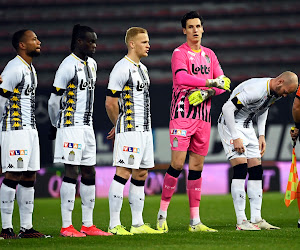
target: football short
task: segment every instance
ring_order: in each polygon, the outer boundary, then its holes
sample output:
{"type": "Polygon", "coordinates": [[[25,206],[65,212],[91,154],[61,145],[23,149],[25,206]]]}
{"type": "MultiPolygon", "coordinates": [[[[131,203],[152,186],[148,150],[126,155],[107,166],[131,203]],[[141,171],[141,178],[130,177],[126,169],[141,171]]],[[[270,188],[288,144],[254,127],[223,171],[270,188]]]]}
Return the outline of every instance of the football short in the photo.
{"type": "Polygon", "coordinates": [[[94,131],[92,127],[88,126],[78,126],[74,127],[58,128],[57,133],[55,145],[54,163],[61,163],[79,166],[81,165],[86,166],[94,166],[96,163],[96,143],[94,131]]]}
{"type": "Polygon", "coordinates": [[[171,150],[180,151],[191,151],[199,155],[206,156],[208,152],[210,136],[211,126],[210,122],[206,122],[202,120],[186,118],[179,118],[170,121],[169,126],[169,132],[170,138],[171,150]]]}
{"type": "Polygon", "coordinates": [[[148,168],[154,168],[153,138],[151,131],[147,132],[134,131],[130,132],[125,132],[116,134],[115,139],[113,155],[113,166],[117,166],[129,168],[133,169],[148,168]]]}
{"type": "Polygon", "coordinates": [[[39,140],[38,133],[36,129],[22,129],[24,130],[2,131],[1,134],[1,157],[2,171],[3,173],[8,172],[36,171],[40,170],[40,153],[39,140]]]}
{"type": "Polygon", "coordinates": [[[231,160],[235,158],[239,158],[244,157],[248,159],[255,158],[261,158],[259,147],[259,143],[254,129],[250,124],[249,128],[244,128],[242,124],[240,124],[236,123],[236,129],[240,138],[243,140],[243,144],[245,148],[245,152],[243,153],[238,153],[238,152],[234,150],[233,141],[231,135],[227,126],[222,123],[218,123],[218,130],[225,152],[226,156],[228,160],[231,160]]]}

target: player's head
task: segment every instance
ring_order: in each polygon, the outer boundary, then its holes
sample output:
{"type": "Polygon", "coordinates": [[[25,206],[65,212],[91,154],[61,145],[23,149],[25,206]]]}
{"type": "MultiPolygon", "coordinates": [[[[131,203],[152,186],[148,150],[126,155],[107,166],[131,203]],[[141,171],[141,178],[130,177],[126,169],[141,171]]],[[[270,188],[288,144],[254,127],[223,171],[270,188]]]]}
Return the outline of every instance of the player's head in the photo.
{"type": "Polygon", "coordinates": [[[73,28],[71,44],[71,51],[79,54],[78,56],[86,57],[87,56],[91,57],[94,54],[96,50],[96,44],[97,36],[94,30],[91,28],[87,26],[82,26],[78,24],[73,27],[73,28]]]}
{"type": "Polygon", "coordinates": [[[183,33],[187,36],[187,40],[193,42],[201,42],[202,34],[204,33],[203,24],[203,19],[199,14],[199,13],[195,11],[192,11],[187,13],[182,17],[181,22],[181,24],[183,29],[183,33]]]}
{"type": "Polygon", "coordinates": [[[275,92],[277,96],[279,96],[286,97],[287,95],[292,93],[296,91],[298,87],[298,76],[294,73],[290,71],[285,71],[287,72],[284,72],[275,78],[271,80],[272,82],[273,80],[272,87],[270,82],[270,89],[275,92]]]}
{"type": "Polygon", "coordinates": [[[138,58],[147,57],[150,47],[148,33],[146,29],[139,27],[132,27],[127,30],[125,37],[125,42],[127,46],[129,53],[134,53],[138,58]]]}
{"type": "Polygon", "coordinates": [[[27,29],[23,29],[18,31],[13,34],[12,40],[12,44],[18,53],[25,53],[27,56],[32,57],[36,57],[40,55],[41,49],[41,43],[38,39],[36,35],[33,31],[27,29]]]}

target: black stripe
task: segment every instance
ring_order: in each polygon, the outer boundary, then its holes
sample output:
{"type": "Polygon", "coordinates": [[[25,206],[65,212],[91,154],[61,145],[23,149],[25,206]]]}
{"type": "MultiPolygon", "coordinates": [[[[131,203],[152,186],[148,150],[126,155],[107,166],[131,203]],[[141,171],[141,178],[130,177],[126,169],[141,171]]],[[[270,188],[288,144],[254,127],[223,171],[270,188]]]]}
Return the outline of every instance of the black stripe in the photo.
{"type": "Polygon", "coordinates": [[[115,97],[120,97],[121,91],[116,91],[114,94],[111,89],[106,89],[106,96],[115,97]]]}
{"type": "Polygon", "coordinates": [[[2,90],[0,87],[0,95],[3,97],[8,99],[12,94],[13,93],[7,90],[6,91],[5,93],[3,88],[2,90]]]}
{"type": "Polygon", "coordinates": [[[177,71],[176,69],[175,75],[180,71],[184,71],[189,72],[185,69],[178,69],[177,71]]]}
{"type": "Polygon", "coordinates": [[[66,89],[57,88],[53,86],[52,90],[52,94],[53,93],[58,96],[62,96],[64,94],[65,90],[66,89]]]}
{"type": "Polygon", "coordinates": [[[300,96],[296,95],[297,98],[300,99],[300,96]]]}

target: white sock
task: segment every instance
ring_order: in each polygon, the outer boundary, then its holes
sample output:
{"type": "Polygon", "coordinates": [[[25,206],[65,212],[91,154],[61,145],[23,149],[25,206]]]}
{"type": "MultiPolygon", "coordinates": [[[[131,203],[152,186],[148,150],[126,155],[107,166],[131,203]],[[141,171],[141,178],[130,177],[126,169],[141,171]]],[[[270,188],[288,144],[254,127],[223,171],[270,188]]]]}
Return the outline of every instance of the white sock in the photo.
{"type": "Polygon", "coordinates": [[[261,214],[262,200],[262,180],[248,180],[247,189],[247,193],[249,198],[250,204],[251,217],[251,221],[252,223],[256,223],[262,220],[261,214]]]}
{"type": "Polygon", "coordinates": [[[12,216],[14,207],[14,203],[16,191],[15,189],[9,187],[3,183],[2,183],[0,191],[1,208],[1,212],[2,228],[5,229],[9,228],[13,228],[12,221],[12,216]]]}
{"type": "Polygon", "coordinates": [[[246,199],[245,184],[245,180],[243,179],[232,179],[231,188],[231,192],[233,200],[235,211],[237,219],[237,224],[241,224],[243,220],[247,220],[246,214],[245,213],[246,199]]]}
{"type": "Polygon", "coordinates": [[[93,225],[93,211],[95,203],[95,185],[86,185],[81,182],[80,185],[80,193],[82,204],[82,224],[87,227],[89,227],[93,225]]]}
{"type": "Polygon", "coordinates": [[[32,217],[34,206],[34,187],[25,187],[19,184],[18,183],[16,195],[19,208],[20,216],[20,226],[21,228],[30,229],[33,227],[32,224],[32,217]]]}
{"type": "Polygon", "coordinates": [[[61,205],[62,225],[63,228],[70,227],[68,226],[72,225],[72,212],[74,208],[75,197],[76,191],[76,184],[65,182],[63,181],[60,189],[61,205]]]}
{"type": "Polygon", "coordinates": [[[167,211],[162,211],[160,208],[157,216],[157,219],[163,218],[166,219],[167,217],[167,211]]]}
{"type": "Polygon", "coordinates": [[[132,225],[135,226],[140,226],[144,224],[143,219],[142,212],[143,214],[144,203],[145,199],[144,186],[138,186],[134,185],[131,181],[130,185],[129,194],[129,203],[131,208],[132,218],[132,225]]]}
{"type": "Polygon", "coordinates": [[[118,182],[115,180],[113,180],[110,186],[109,193],[109,201],[110,217],[110,221],[109,225],[110,229],[111,229],[118,225],[121,225],[120,218],[120,212],[122,207],[123,199],[123,195],[124,185],[119,182],[118,182]]]}

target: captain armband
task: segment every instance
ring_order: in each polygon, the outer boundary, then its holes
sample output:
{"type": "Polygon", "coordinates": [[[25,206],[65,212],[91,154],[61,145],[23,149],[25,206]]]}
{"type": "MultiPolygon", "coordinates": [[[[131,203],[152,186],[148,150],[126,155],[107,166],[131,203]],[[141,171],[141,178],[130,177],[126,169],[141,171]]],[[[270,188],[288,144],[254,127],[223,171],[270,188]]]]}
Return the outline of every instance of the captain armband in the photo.
{"type": "Polygon", "coordinates": [[[121,91],[114,90],[108,89],[106,91],[106,96],[116,97],[120,97],[121,91]]]}
{"type": "Polygon", "coordinates": [[[241,103],[237,97],[235,97],[231,100],[232,102],[236,107],[238,110],[244,107],[242,103],[241,103]]]}
{"type": "Polygon", "coordinates": [[[5,98],[7,98],[8,99],[11,95],[13,93],[5,89],[0,88],[0,95],[4,97],[5,98]]]}
{"type": "Polygon", "coordinates": [[[66,89],[63,89],[56,87],[53,86],[52,93],[53,93],[58,96],[62,96],[64,94],[65,90],[66,89]]]}

